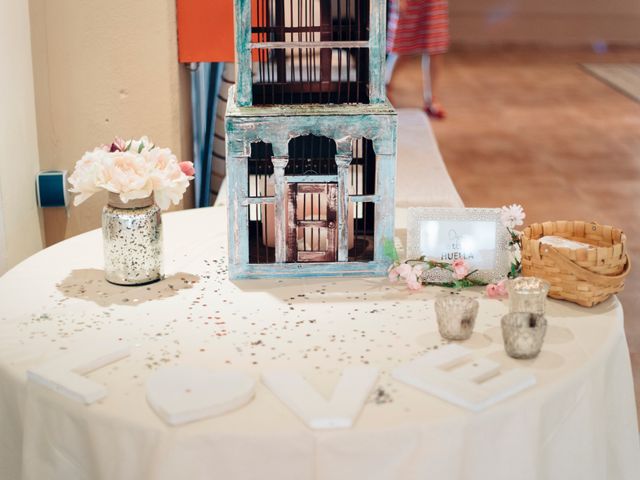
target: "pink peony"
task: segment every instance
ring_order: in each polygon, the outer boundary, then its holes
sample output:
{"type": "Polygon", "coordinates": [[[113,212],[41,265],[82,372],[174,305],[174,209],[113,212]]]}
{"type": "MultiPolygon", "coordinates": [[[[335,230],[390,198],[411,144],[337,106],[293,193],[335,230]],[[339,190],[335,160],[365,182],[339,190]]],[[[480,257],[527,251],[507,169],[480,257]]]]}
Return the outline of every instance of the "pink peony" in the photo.
{"type": "Polygon", "coordinates": [[[411,273],[411,268],[407,263],[402,263],[402,264],[391,267],[388,274],[388,277],[391,282],[396,282],[400,278],[406,279],[407,275],[411,273]]]}
{"type": "Polygon", "coordinates": [[[454,261],[451,265],[453,269],[453,277],[460,280],[466,277],[469,273],[469,269],[466,263],[463,259],[459,259],[454,261]]]}
{"type": "Polygon", "coordinates": [[[419,278],[422,276],[424,269],[423,265],[419,264],[412,267],[412,273],[419,278]]]}
{"type": "Polygon", "coordinates": [[[398,275],[402,278],[405,279],[412,273],[412,268],[409,264],[405,263],[401,263],[397,268],[398,275]]]}
{"type": "Polygon", "coordinates": [[[108,151],[111,152],[121,152],[125,151],[126,147],[126,141],[119,137],[115,137],[115,138],[110,147],[108,151]]]}
{"type": "Polygon", "coordinates": [[[422,279],[421,279],[423,271],[423,266],[418,264],[412,267],[410,272],[406,275],[405,279],[407,286],[410,290],[414,291],[418,290],[422,288],[422,279]]]}
{"type": "Polygon", "coordinates": [[[396,282],[400,278],[404,279],[408,288],[411,290],[419,290],[422,286],[421,278],[423,271],[423,265],[418,265],[412,266],[406,263],[394,266],[389,269],[388,277],[391,282],[396,282]]]}
{"type": "Polygon", "coordinates": [[[186,175],[192,178],[195,174],[195,170],[192,162],[190,161],[183,161],[178,164],[182,172],[186,175]]]}
{"type": "Polygon", "coordinates": [[[498,294],[497,285],[493,284],[488,284],[485,289],[485,292],[488,298],[498,298],[498,294]]]}
{"type": "Polygon", "coordinates": [[[497,290],[500,296],[504,297],[508,296],[507,283],[507,279],[504,279],[497,283],[497,290]]]}
{"type": "Polygon", "coordinates": [[[391,268],[390,266],[388,273],[388,277],[389,281],[394,282],[398,281],[399,277],[399,274],[397,270],[397,266],[392,266],[391,268]]]}
{"type": "Polygon", "coordinates": [[[406,279],[406,283],[409,290],[414,291],[420,290],[422,287],[422,283],[419,279],[414,276],[411,277],[406,279]]]}
{"type": "Polygon", "coordinates": [[[506,286],[507,280],[502,280],[497,284],[490,284],[486,286],[485,292],[488,298],[497,299],[503,298],[508,295],[506,286]]]}

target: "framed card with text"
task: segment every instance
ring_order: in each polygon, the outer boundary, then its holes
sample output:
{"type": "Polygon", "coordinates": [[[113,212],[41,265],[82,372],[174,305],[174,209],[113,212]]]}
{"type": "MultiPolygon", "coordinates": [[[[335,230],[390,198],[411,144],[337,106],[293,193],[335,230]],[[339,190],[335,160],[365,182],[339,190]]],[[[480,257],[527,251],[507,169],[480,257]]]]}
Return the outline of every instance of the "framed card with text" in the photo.
{"type": "MultiPolygon", "coordinates": [[[[452,263],[459,259],[465,260],[471,270],[478,270],[472,277],[489,283],[505,278],[510,268],[509,241],[510,237],[507,228],[501,223],[500,208],[410,208],[408,212],[407,233],[407,258],[414,259],[423,256],[427,259],[452,263]]],[[[433,269],[425,272],[424,277],[431,282],[451,282],[451,273],[442,269],[433,269]]]]}

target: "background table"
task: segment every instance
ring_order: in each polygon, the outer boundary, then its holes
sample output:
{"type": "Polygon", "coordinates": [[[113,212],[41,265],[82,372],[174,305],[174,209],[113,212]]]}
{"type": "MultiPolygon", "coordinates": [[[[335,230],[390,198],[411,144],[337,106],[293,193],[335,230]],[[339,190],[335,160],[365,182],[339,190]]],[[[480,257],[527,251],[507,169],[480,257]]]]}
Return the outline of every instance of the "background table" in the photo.
{"type": "Polygon", "coordinates": [[[463,292],[481,301],[475,336],[462,344],[508,368],[523,367],[535,373],[539,385],[476,415],[389,379],[391,368],[443,344],[437,332],[432,303],[439,287],[412,293],[383,279],[308,279],[229,282],[226,275],[225,209],[213,208],[165,214],[166,280],[142,287],[119,287],[105,283],[101,266],[101,236],[98,230],[76,237],[38,253],[0,278],[0,478],[5,479],[235,479],[480,479],[636,479],[640,468],[640,451],[628,353],[623,331],[621,307],[615,297],[590,311],[568,303],[551,301],[548,308],[549,328],[542,354],[533,361],[514,361],[503,353],[498,318],[507,311],[504,302],[482,298],[480,290],[463,292]],[[311,431],[260,383],[255,398],[245,409],[180,427],[168,427],[147,407],[144,380],[156,368],[176,364],[235,369],[257,376],[266,367],[296,368],[327,395],[345,365],[362,363],[379,366],[383,371],[379,383],[352,430],[311,431]],[[101,340],[123,341],[134,346],[130,357],[94,372],[89,377],[108,386],[108,398],[87,407],[26,381],[26,370],[78,345],[101,340]]]}

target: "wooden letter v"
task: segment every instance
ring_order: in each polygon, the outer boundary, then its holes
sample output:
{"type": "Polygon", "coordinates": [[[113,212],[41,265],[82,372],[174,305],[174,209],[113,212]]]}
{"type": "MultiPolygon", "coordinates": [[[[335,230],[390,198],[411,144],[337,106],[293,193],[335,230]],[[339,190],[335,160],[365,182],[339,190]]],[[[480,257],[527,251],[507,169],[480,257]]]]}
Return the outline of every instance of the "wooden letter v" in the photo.
{"type": "Polygon", "coordinates": [[[280,400],[312,429],[350,428],[357,417],[377,380],[379,372],[377,368],[362,366],[351,366],[344,369],[329,402],[298,373],[285,371],[270,371],[262,374],[262,381],[280,400]]]}

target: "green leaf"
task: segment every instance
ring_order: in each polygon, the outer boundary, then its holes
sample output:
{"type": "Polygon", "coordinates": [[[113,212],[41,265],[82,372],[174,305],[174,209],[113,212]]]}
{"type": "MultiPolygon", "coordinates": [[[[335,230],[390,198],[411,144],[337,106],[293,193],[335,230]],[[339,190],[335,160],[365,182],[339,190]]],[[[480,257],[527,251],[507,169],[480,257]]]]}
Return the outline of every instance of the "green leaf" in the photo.
{"type": "Polygon", "coordinates": [[[399,256],[395,247],[393,240],[387,239],[385,239],[384,242],[383,249],[384,253],[388,258],[394,262],[399,262],[399,256]]]}
{"type": "Polygon", "coordinates": [[[136,153],[140,154],[144,147],[144,146],[143,142],[141,142],[138,148],[138,152],[136,153]]]}
{"type": "Polygon", "coordinates": [[[516,278],[518,275],[517,270],[518,272],[518,267],[516,263],[512,263],[510,269],[510,271],[508,275],[509,278],[516,278]]]}

